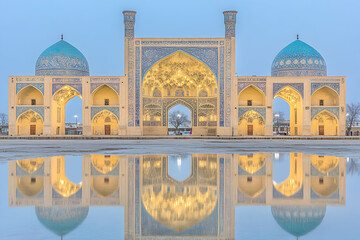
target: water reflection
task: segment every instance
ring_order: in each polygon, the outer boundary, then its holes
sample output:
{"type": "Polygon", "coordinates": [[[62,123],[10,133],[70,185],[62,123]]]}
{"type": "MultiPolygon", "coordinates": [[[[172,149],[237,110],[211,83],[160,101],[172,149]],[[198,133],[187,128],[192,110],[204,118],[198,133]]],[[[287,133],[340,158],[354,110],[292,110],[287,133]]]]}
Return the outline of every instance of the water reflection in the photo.
{"type": "Polygon", "coordinates": [[[129,155],[125,156],[105,155],[83,155],[82,183],[74,183],[67,178],[65,171],[65,156],[21,160],[9,163],[9,206],[34,206],[36,215],[41,224],[54,233],[62,237],[78,227],[86,218],[92,206],[123,206],[125,210],[125,239],[153,239],[160,236],[169,239],[178,237],[190,239],[198,238],[207,239],[234,239],[235,227],[235,207],[239,206],[264,205],[271,206],[271,214],[280,227],[292,235],[298,237],[307,234],[320,225],[325,215],[327,205],[345,205],[345,185],[346,159],[332,156],[320,156],[297,153],[290,153],[288,175],[284,181],[277,183],[273,174],[273,161],[278,161],[279,156],[271,153],[260,153],[247,155],[198,154],[184,155],[189,161],[188,169],[182,165],[183,172],[169,171],[174,165],[171,161],[181,162],[181,156],[155,155],[129,155]]]}

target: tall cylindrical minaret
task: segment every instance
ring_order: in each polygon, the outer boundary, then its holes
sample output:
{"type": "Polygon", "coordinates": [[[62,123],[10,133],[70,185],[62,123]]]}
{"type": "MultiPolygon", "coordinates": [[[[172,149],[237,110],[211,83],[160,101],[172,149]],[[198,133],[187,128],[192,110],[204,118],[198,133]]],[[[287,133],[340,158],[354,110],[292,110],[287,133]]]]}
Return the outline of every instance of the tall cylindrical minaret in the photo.
{"type": "Polygon", "coordinates": [[[237,11],[224,11],[223,14],[224,14],[225,32],[225,36],[226,38],[230,38],[235,37],[235,31],[236,19],[237,11]]]}
{"type": "Polygon", "coordinates": [[[135,19],[136,11],[123,11],[124,18],[125,30],[125,37],[133,38],[134,36],[134,31],[135,19]]]}

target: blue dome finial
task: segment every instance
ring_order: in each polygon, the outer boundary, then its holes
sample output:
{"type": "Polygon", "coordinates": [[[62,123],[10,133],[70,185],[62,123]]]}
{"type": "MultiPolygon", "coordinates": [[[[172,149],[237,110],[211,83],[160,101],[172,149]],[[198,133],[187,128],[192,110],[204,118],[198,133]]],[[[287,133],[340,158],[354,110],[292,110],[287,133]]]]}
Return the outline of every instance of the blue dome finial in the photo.
{"type": "Polygon", "coordinates": [[[63,33],[61,36],[61,40],[51,46],[44,51],[39,57],[36,63],[35,75],[58,76],[89,76],[89,68],[88,63],[84,55],[77,49],[73,46],[67,42],[63,40],[63,33]]]}
{"type": "Polygon", "coordinates": [[[299,34],[297,34],[297,40],[299,40],[299,34]]]}
{"type": "Polygon", "coordinates": [[[299,35],[297,33],[297,39],[293,42],[280,51],[278,55],[275,58],[272,65],[272,71],[271,76],[279,77],[300,76],[326,76],[326,65],[325,61],[318,51],[299,39],[299,35]]]}

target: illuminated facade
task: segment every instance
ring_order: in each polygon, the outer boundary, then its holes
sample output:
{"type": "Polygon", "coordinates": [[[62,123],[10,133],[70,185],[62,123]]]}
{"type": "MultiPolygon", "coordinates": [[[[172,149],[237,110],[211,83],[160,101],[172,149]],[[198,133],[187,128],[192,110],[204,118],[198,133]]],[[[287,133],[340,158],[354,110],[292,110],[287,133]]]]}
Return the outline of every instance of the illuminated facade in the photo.
{"type": "Polygon", "coordinates": [[[9,206],[35,206],[38,219],[47,228],[60,236],[66,235],[82,223],[93,206],[125,206],[125,239],[153,239],[160,237],[170,239],[234,239],[235,227],[235,207],[258,205],[271,206],[271,212],[275,220],[284,230],[297,237],[307,234],[321,224],[326,212],[326,206],[333,205],[345,206],[346,159],[339,157],[310,155],[299,153],[290,153],[289,176],[280,183],[274,182],[273,153],[259,153],[250,155],[226,154],[191,154],[191,171],[187,177],[180,181],[169,172],[170,160],[169,155],[126,155],[122,156],[108,155],[83,155],[82,181],[78,184],[70,182],[64,173],[65,161],[64,156],[23,160],[9,162],[9,206]]]}
{"type": "Polygon", "coordinates": [[[9,76],[9,135],[40,135],[53,136],[65,134],[65,104],[75,96],[82,98],[83,135],[119,135],[123,136],[168,135],[168,114],[170,109],[176,105],[180,104],[190,109],[192,134],[196,136],[216,135],[225,136],[273,136],[273,99],[279,97],[287,101],[290,107],[290,134],[306,136],[316,135],[334,136],[345,135],[346,95],[346,77],[327,77],[326,62],[316,50],[300,40],[295,41],[283,49],[273,61],[271,76],[257,77],[235,76],[235,37],[236,11],[224,11],[225,37],[219,38],[138,38],[134,37],[135,11],[124,11],[125,35],[125,76],[90,76],[88,62],[82,53],[64,40],[59,41],[44,51],[37,60],[35,76],[9,76]]]}

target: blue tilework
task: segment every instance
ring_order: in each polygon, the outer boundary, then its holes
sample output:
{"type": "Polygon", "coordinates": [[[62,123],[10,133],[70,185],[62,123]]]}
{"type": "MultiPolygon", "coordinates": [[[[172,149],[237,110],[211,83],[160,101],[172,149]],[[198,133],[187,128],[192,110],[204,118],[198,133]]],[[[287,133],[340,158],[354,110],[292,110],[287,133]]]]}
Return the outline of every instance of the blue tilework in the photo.
{"type": "Polygon", "coordinates": [[[288,76],[326,76],[326,64],[324,60],[320,54],[313,48],[307,44],[299,40],[296,40],[284,48],[275,58],[272,64],[272,71],[271,76],[281,77],[288,76]]]}
{"type": "Polygon", "coordinates": [[[304,92],[304,84],[302,83],[274,83],[273,86],[273,97],[282,89],[286,87],[290,87],[298,91],[303,98],[304,92]]]}
{"type": "Polygon", "coordinates": [[[237,94],[238,94],[243,90],[249,86],[253,86],[260,90],[261,91],[265,94],[266,94],[266,82],[238,82],[238,89],[237,94]]]}
{"type": "Polygon", "coordinates": [[[35,75],[43,75],[66,76],[89,76],[89,67],[86,59],[84,55],[77,49],[70,44],[63,40],[61,40],[48,48],[40,55],[36,63],[35,75]]]}
{"type": "Polygon", "coordinates": [[[31,86],[37,89],[44,95],[44,83],[16,83],[16,94],[17,94],[23,89],[29,86],[31,86]]]}
{"type": "Polygon", "coordinates": [[[311,120],[319,113],[323,111],[327,111],[331,113],[337,117],[338,120],[339,118],[339,107],[311,107],[311,120]]]}
{"type": "Polygon", "coordinates": [[[240,121],[241,116],[244,114],[249,111],[254,111],[258,113],[262,116],[265,121],[266,117],[266,107],[239,107],[238,110],[238,120],[240,121]]]}
{"type": "Polygon", "coordinates": [[[326,86],[332,89],[336,92],[337,92],[338,96],[340,93],[340,83],[311,83],[311,94],[312,94],[319,89],[325,86],[326,86]]]}
{"type": "Polygon", "coordinates": [[[141,63],[142,79],[143,79],[147,71],[156,63],[162,59],[178,51],[182,51],[192,56],[207,65],[214,73],[217,78],[218,74],[218,47],[141,47],[141,63]]]}
{"type": "Polygon", "coordinates": [[[140,60],[141,62],[140,55],[140,47],[136,47],[135,52],[135,57],[136,61],[135,68],[135,125],[136,127],[140,126],[140,90],[141,86],[140,81],[141,83],[140,76],[140,60]]]}
{"type": "Polygon", "coordinates": [[[144,45],[160,45],[164,46],[171,45],[192,45],[190,46],[199,45],[217,45],[220,43],[217,41],[141,41],[141,44],[144,45]]]}
{"type": "Polygon", "coordinates": [[[43,120],[44,118],[44,107],[42,106],[16,106],[16,118],[17,118],[22,114],[30,110],[31,110],[39,114],[42,118],[43,120]]]}
{"type": "Polygon", "coordinates": [[[91,119],[93,119],[96,115],[102,111],[106,110],[112,113],[119,119],[119,107],[114,107],[102,106],[96,107],[98,106],[92,106],[91,109],[91,119]]]}
{"type": "Polygon", "coordinates": [[[225,72],[224,65],[224,46],[220,47],[220,67],[219,86],[219,93],[220,107],[219,105],[220,111],[220,118],[219,125],[220,127],[224,127],[224,70],[225,72]]]}
{"type": "Polygon", "coordinates": [[[82,84],[72,84],[60,83],[58,84],[53,84],[52,87],[52,95],[54,95],[57,91],[61,89],[62,87],[67,86],[71,87],[78,91],[81,96],[82,94],[82,84]]]}
{"type": "Polygon", "coordinates": [[[101,86],[104,85],[106,85],[113,89],[118,95],[119,93],[119,89],[120,79],[118,78],[119,79],[119,83],[113,83],[109,82],[109,83],[104,82],[98,83],[91,83],[90,90],[91,88],[91,93],[92,93],[101,86]]]}

